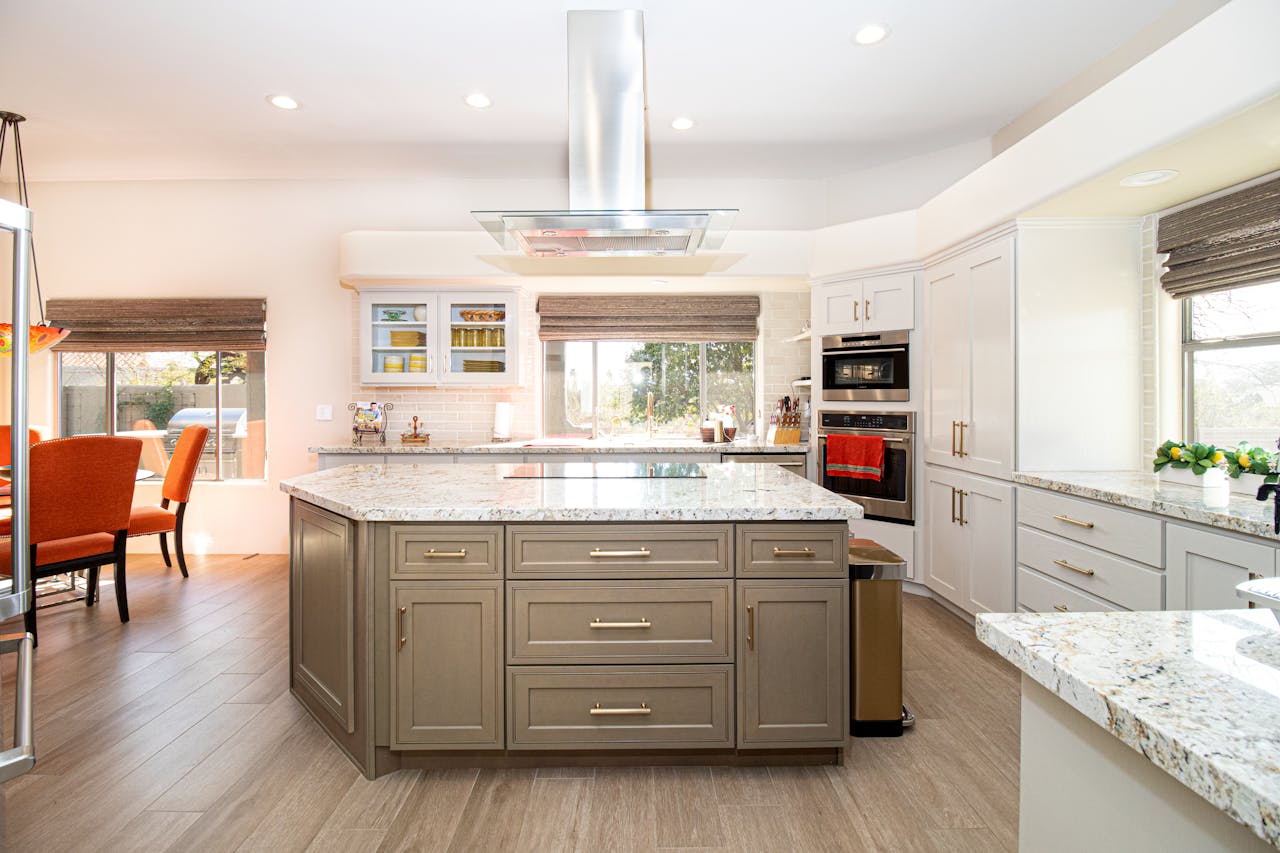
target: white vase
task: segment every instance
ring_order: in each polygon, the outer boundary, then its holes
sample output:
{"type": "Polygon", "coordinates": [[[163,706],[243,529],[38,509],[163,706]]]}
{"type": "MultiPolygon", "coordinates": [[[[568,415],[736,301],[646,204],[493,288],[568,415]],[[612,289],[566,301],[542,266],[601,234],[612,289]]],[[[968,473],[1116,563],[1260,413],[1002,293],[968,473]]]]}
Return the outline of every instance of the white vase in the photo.
{"type": "Polygon", "coordinates": [[[1228,478],[1228,482],[1231,492],[1235,494],[1247,495],[1252,498],[1256,498],[1257,492],[1260,486],[1264,483],[1265,479],[1263,475],[1248,473],[1242,473],[1238,479],[1228,478]]]}

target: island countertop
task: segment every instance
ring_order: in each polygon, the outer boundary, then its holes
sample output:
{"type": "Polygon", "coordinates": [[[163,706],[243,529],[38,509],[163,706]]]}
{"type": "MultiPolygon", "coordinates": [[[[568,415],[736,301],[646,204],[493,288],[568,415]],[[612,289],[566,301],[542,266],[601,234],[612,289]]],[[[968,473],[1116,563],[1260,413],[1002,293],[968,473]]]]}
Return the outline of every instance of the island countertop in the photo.
{"type": "Polygon", "coordinates": [[[1150,760],[1204,799],[1272,845],[1280,846],[1280,626],[1270,610],[1230,610],[1226,611],[1010,614],[980,614],[977,618],[978,638],[1080,713],[1150,760]]]}
{"type": "Polygon", "coordinates": [[[1163,481],[1155,473],[1118,472],[1015,472],[1013,478],[1016,483],[1148,512],[1169,518],[1188,521],[1248,535],[1274,540],[1280,539],[1274,529],[1274,507],[1270,501],[1261,502],[1248,495],[1232,494],[1228,507],[1215,508],[1205,507],[1202,488],[1163,481]]]}
{"type": "Polygon", "coordinates": [[[696,438],[681,440],[663,439],[646,442],[642,440],[629,441],[609,438],[590,440],[560,439],[529,439],[483,444],[444,441],[427,444],[405,444],[393,438],[385,444],[372,443],[361,445],[325,445],[308,447],[308,452],[317,454],[404,455],[493,455],[499,457],[512,454],[528,455],[583,454],[615,454],[620,455],[694,453],[739,454],[766,454],[807,453],[807,443],[774,445],[749,437],[730,442],[703,442],[696,438]]]}
{"type": "Polygon", "coordinates": [[[355,520],[376,521],[599,522],[692,521],[836,521],[862,518],[863,507],[778,466],[722,463],[698,463],[707,476],[703,478],[607,479],[505,479],[515,466],[481,464],[450,466],[403,463],[396,464],[346,465],[281,481],[280,489],[291,496],[355,520]]]}

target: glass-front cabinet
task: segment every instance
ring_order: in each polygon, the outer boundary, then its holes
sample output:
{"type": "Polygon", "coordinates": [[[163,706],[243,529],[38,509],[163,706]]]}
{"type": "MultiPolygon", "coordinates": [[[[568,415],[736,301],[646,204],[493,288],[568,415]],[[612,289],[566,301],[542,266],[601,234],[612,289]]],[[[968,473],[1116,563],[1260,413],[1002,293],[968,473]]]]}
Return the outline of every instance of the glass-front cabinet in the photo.
{"type": "Polygon", "coordinates": [[[518,298],[515,292],[369,290],[360,294],[360,349],[362,385],[518,385],[518,298]]]}

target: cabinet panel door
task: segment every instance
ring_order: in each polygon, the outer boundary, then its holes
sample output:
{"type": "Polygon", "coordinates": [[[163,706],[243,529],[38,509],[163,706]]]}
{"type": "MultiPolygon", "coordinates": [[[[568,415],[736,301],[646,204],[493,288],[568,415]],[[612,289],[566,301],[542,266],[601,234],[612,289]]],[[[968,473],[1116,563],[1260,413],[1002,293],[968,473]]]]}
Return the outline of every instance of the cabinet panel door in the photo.
{"type": "Polygon", "coordinates": [[[812,290],[814,326],[814,335],[835,335],[862,331],[862,303],[863,289],[861,280],[817,285],[812,290]]]}
{"type": "Polygon", "coordinates": [[[865,279],[863,283],[863,328],[865,332],[914,329],[914,303],[915,276],[912,272],[865,279]]]}
{"type": "Polygon", "coordinates": [[[958,523],[960,477],[953,472],[947,472],[930,466],[926,472],[926,530],[928,556],[925,580],[928,587],[960,607],[967,601],[966,580],[969,568],[969,550],[965,530],[958,523]]]}
{"type": "Polygon", "coordinates": [[[925,389],[925,459],[930,463],[955,466],[961,461],[956,452],[957,423],[964,419],[967,405],[968,364],[970,355],[968,280],[954,263],[925,271],[925,314],[924,327],[927,331],[925,353],[926,384],[925,389]]]}
{"type": "Polygon", "coordinates": [[[438,352],[437,294],[429,291],[368,291],[361,293],[359,321],[361,380],[365,385],[433,385],[440,379],[438,352]]]}
{"type": "Polygon", "coordinates": [[[448,384],[513,386],[520,383],[518,345],[520,328],[518,297],[510,292],[443,292],[439,298],[439,382],[448,384]]]}
{"type": "Polygon", "coordinates": [[[1166,610],[1238,609],[1251,606],[1236,596],[1235,585],[1250,579],[1276,576],[1276,549],[1266,544],[1251,542],[1173,523],[1165,523],[1165,534],[1167,567],[1166,592],[1166,610]]]}
{"type": "Polygon", "coordinates": [[[503,746],[504,730],[502,723],[503,694],[501,669],[503,590],[502,581],[392,581],[391,644],[392,748],[474,749],[503,746]]]}
{"type": "Polygon", "coordinates": [[[292,682],[295,689],[306,694],[309,706],[322,708],[349,733],[354,732],[355,663],[353,642],[355,577],[354,540],[352,521],[294,500],[290,567],[292,658],[292,682]]]}
{"type": "Polygon", "coordinates": [[[978,474],[1006,478],[1010,477],[1013,469],[1014,435],[1014,378],[1013,313],[1014,237],[1008,237],[977,249],[964,257],[969,280],[971,338],[970,373],[966,382],[969,400],[962,432],[965,455],[961,467],[978,474]]]}
{"type": "Polygon", "coordinates": [[[1014,556],[1014,506],[1012,486],[1006,483],[992,482],[968,476],[964,481],[960,517],[969,546],[969,568],[964,609],[971,613],[988,612],[1012,612],[1015,605],[1014,556]]]}
{"type": "Polygon", "coordinates": [[[848,691],[849,650],[849,580],[738,580],[738,748],[843,746],[850,723],[848,691]]]}

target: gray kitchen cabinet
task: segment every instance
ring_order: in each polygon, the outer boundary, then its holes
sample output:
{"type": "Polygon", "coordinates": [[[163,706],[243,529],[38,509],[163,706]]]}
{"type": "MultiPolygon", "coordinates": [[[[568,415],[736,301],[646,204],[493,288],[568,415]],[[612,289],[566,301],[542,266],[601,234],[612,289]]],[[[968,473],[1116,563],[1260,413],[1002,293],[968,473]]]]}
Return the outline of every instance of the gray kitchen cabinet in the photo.
{"type": "Polygon", "coordinates": [[[302,692],[313,706],[328,714],[348,734],[354,731],[355,679],[354,621],[355,569],[353,523],[346,518],[306,504],[295,503],[292,508],[290,576],[291,614],[291,686],[295,693],[302,692]]]}
{"type": "Polygon", "coordinates": [[[738,747],[744,749],[842,746],[850,723],[847,686],[849,639],[849,580],[834,580],[738,580],[737,585],[738,682],[737,693],[738,747]]]}
{"type": "Polygon", "coordinates": [[[502,650],[503,644],[503,581],[431,581],[392,581],[391,586],[391,647],[390,688],[392,712],[391,748],[472,749],[501,748],[504,742],[502,650]]]}
{"type": "Polygon", "coordinates": [[[1251,606],[1235,595],[1236,585],[1247,580],[1275,576],[1277,552],[1271,545],[1167,522],[1165,526],[1166,561],[1167,567],[1166,610],[1199,610],[1236,609],[1251,606]]]}

